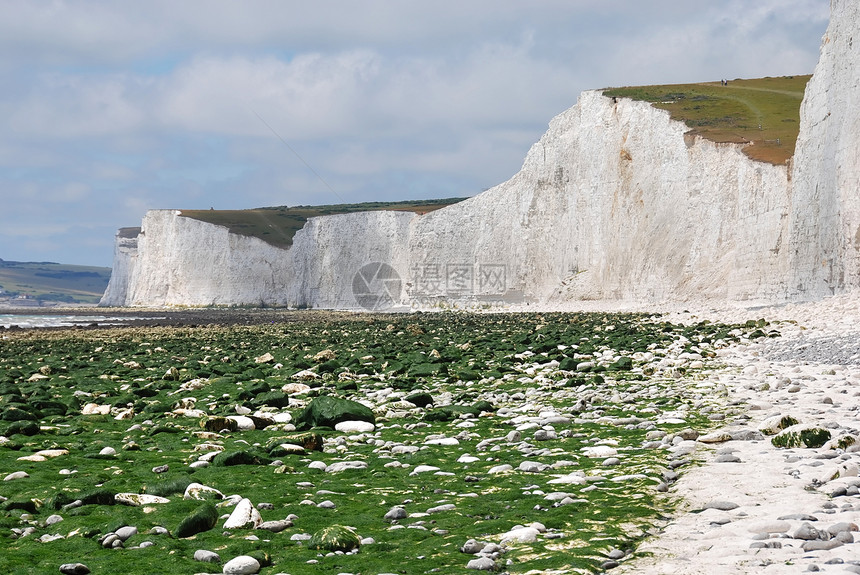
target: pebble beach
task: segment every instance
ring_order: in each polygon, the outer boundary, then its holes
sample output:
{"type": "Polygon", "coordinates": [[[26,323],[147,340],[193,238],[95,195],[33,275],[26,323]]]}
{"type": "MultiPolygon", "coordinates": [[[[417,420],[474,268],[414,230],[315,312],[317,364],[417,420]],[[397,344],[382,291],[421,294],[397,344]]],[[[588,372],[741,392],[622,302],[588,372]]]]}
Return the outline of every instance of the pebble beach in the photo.
{"type": "Polygon", "coordinates": [[[840,437],[858,437],[860,400],[860,297],[855,293],[811,303],[747,310],[670,311],[672,321],[692,322],[704,319],[737,322],[760,317],[779,324],[780,338],[737,345],[719,351],[725,366],[711,374],[707,383],[726,391],[726,401],[743,411],[715,432],[690,443],[685,449],[699,458],[701,465],[685,472],[670,490],[684,501],[658,535],[646,540],[638,550],[639,559],[621,565],[615,572],[637,574],[798,573],[803,572],[860,573],[860,548],[855,544],[860,516],[860,479],[858,475],[859,445],[834,446],[840,437]],[[833,439],[820,447],[777,448],[758,432],[787,416],[806,426],[828,429],[833,439]]]}

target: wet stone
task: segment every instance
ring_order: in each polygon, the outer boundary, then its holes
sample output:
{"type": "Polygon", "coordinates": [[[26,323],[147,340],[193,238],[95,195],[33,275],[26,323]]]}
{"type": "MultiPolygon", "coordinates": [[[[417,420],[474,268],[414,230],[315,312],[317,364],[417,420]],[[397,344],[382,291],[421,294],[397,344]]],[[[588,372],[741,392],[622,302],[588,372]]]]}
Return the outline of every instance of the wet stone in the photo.
{"type": "Polygon", "coordinates": [[[67,564],[62,564],[59,568],[60,573],[67,575],[86,575],[91,572],[89,568],[84,564],[80,563],[65,563],[67,564]]]}

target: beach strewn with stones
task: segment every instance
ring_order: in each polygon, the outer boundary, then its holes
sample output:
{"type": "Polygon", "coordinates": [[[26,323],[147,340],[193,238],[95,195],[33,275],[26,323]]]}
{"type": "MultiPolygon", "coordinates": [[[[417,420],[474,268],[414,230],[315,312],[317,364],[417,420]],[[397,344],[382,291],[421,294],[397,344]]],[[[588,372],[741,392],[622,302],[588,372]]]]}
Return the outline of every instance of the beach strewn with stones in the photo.
{"type": "MultiPolygon", "coordinates": [[[[791,305],[752,311],[724,310],[716,315],[731,321],[740,321],[754,313],[778,322],[781,337],[725,348],[718,356],[727,363],[719,376],[734,404],[745,407],[742,420],[730,421],[710,434],[715,441],[699,449],[702,465],[687,472],[673,488],[684,499],[674,520],[668,523],[658,537],[647,540],[638,550],[652,556],[623,566],[619,572],[664,574],[715,573],[798,573],[803,572],[860,573],[860,552],[854,544],[860,522],[860,443],[860,424],[858,420],[860,371],[856,346],[860,339],[859,306],[855,295],[843,295],[812,303],[791,305]],[[740,432],[766,435],[749,441],[738,441],[740,432]]],[[[697,314],[677,314],[691,320],[714,316],[714,311],[697,314]]]]}
{"type": "Polygon", "coordinates": [[[0,537],[5,537],[0,566],[11,573],[35,562],[50,572],[301,573],[458,573],[476,571],[519,573],[704,573],[860,572],[853,543],[860,517],[855,388],[860,376],[852,351],[854,304],[846,296],[817,304],[769,309],[664,313],[325,314],[270,316],[255,325],[219,325],[214,311],[184,325],[53,330],[7,330],[0,335],[0,537]]]}
{"type": "Polygon", "coordinates": [[[0,563],[12,571],[37,556],[67,570],[146,572],[168,560],[174,572],[399,572],[405,560],[413,572],[458,572],[467,567],[484,570],[594,572],[627,560],[644,537],[656,530],[675,503],[666,493],[684,470],[695,465],[692,440],[740,409],[726,404],[724,386],[707,375],[725,346],[778,335],[767,323],[681,325],[643,314],[451,314],[376,316],[320,315],[312,319],[252,326],[164,327],[73,330],[7,330],[2,341],[2,521],[8,549],[0,563]],[[326,528],[340,534],[334,543],[322,543],[326,528]]]}

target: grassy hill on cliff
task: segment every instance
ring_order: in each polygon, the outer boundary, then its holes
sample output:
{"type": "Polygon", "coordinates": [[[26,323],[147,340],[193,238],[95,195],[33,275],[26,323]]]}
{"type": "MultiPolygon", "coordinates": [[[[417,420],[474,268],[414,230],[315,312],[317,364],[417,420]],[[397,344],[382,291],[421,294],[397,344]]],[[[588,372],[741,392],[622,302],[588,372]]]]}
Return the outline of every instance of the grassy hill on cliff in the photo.
{"type": "Polygon", "coordinates": [[[769,77],[758,79],[740,79],[705,83],[613,88],[603,91],[607,97],[626,98],[650,102],[653,106],[669,111],[673,119],[686,123],[691,128],[690,135],[699,135],[715,142],[748,144],[743,152],[752,159],[775,164],[784,164],[793,156],[799,131],[799,112],[805,88],[811,76],[801,76],[769,77]]]}
{"type": "Polygon", "coordinates": [[[227,228],[234,234],[256,237],[278,247],[287,248],[291,246],[295,233],[303,227],[309,218],[327,215],[383,210],[394,211],[411,211],[421,215],[459,202],[466,198],[449,198],[447,199],[417,200],[398,202],[364,202],[366,203],[290,207],[284,206],[260,208],[244,210],[181,210],[181,215],[227,228]]]}

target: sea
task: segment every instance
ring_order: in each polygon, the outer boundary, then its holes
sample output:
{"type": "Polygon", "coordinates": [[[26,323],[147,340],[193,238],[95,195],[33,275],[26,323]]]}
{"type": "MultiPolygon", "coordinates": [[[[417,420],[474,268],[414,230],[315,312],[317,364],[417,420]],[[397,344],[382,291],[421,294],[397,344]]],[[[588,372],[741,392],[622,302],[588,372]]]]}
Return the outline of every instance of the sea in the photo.
{"type": "Polygon", "coordinates": [[[53,315],[33,314],[0,314],[0,326],[7,328],[14,326],[29,329],[33,328],[86,326],[96,323],[100,325],[121,325],[135,318],[123,317],[114,317],[102,315],[69,315],[57,314],[53,315]]]}

